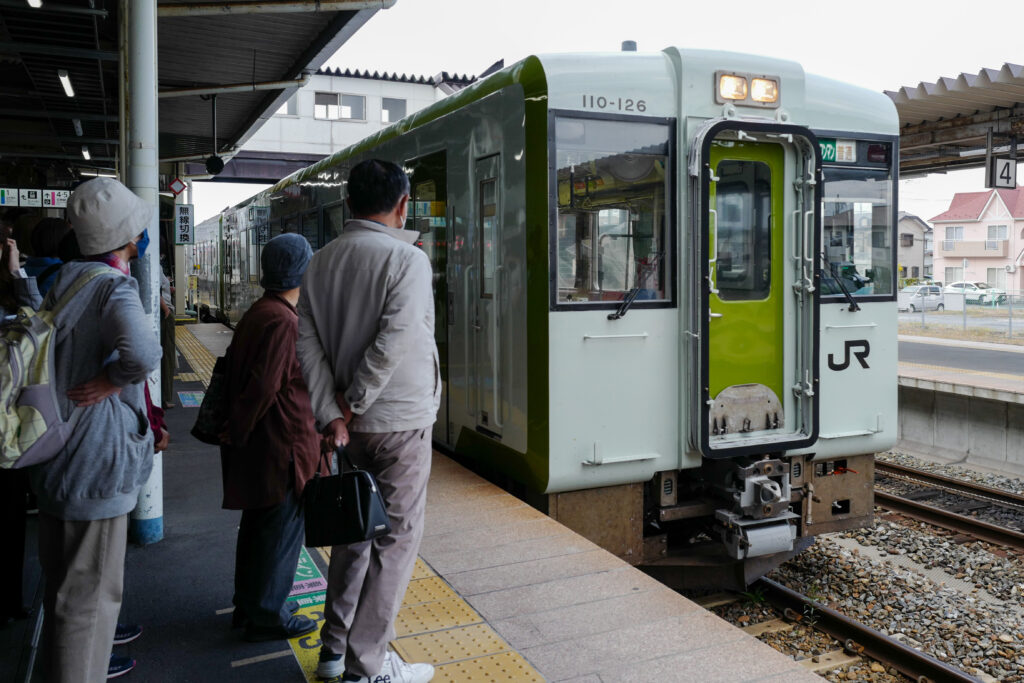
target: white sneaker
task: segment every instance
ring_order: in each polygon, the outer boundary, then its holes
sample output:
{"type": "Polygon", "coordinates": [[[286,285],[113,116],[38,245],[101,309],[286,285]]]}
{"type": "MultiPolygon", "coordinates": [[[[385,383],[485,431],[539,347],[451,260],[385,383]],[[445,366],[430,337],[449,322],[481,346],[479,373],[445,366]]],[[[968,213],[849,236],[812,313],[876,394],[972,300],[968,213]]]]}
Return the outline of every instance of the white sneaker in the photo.
{"type": "Polygon", "coordinates": [[[346,674],[342,680],[346,682],[359,683],[426,683],[432,679],[434,674],[434,666],[424,663],[408,663],[402,660],[396,653],[388,651],[379,674],[371,677],[357,677],[346,674]]]}

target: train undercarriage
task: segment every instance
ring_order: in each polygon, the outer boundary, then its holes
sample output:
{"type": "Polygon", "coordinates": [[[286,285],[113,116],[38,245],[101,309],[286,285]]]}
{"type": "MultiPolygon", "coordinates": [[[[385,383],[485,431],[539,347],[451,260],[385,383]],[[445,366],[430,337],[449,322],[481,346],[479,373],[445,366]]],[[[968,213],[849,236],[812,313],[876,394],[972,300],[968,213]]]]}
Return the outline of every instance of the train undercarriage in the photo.
{"type": "Polygon", "coordinates": [[[700,469],[660,472],[649,482],[547,495],[548,515],[673,588],[744,589],[749,583],[810,546],[817,534],[868,526],[873,520],[874,454],[815,461],[811,455],[750,457],[724,460],[706,460],[700,469]]]}

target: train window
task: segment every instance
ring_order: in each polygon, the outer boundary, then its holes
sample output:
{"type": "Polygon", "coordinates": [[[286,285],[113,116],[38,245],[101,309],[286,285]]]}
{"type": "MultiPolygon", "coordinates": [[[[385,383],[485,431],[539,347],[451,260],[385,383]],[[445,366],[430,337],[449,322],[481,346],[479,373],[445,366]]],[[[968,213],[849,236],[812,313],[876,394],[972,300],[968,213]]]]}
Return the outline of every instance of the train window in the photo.
{"type": "Polygon", "coordinates": [[[894,292],[894,281],[892,241],[892,180],[888,170],[827,167],[824,170],[824,184],[822,213],[823,235],[822,245],[826,263],[822,273],[821,296],[844,298],[843,288],[855,296],[890,295],[894,292]]]}
{"type": "Polygon", "coordinates": [[[558,209],[553,248],[556,252],[557,303],[587,303],[620,301],[635,290],[635,300],[665,300],[667,296],[668,263],[667,232],[671,209],[669,141],[669,125],[648,122],[559,117],[556,121],[555,134],[557,172],[556,195],[558,209]]]}
{"type": "Polygon", "coordinates": [[[340,235],[344,225],[346,211],[344,202],[340,202],[324,208],[325,233],[326,239],[331,240],[340,235]]]}
{"type": "Polygon", "coordinates": [[[769,166],[763,162],[732,160],[724,160],[717,166],[716,201],[717,221],[715,227],[716,250],[715,281],[721,300],[763,300],[769,296],[771,283],[771,178],[769,166]]]}
{"type": "Polygon", "coordinates": [[[481,296],[486,299],[493,296],[498,229],[497,180],[492,178],[480,182],[480,237],[482,241],[481,256],[481,296]]]}

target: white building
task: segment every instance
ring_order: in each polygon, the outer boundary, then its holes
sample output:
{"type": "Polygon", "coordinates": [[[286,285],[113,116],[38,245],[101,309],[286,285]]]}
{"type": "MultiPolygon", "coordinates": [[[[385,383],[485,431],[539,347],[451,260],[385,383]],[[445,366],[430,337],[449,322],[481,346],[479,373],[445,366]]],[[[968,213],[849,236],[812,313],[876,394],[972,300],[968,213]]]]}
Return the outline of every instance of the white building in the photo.
{"type": "Polygon", "coordinates": [[[982,281],[999,288],[1017,290],[1024,289],[1024,271],[1021,267],[1024,256],[1024,186],[1014,190],[1004,189],[954,194],[948,210],[932,218],[936,234],[936,249],[934,258],[935,276],[947,283],[961,280],[982,281]]]}
{"type": "Polygon", "coordinates": [[[932,276],[932,258],[933,254],[932,229],[924,220],[915,215],[900,211],[898,217],[898,231],[899,235],[898,252],[899,278],[919,278],[932,276]]]}
{"type": "Polygon", "coordinates": [[[476,78],[443,72],[433,77],[333,69],[321,69],[254,135],[242,147],[241,155],[248,156],[253,152],[323,157],[338,151],[439,100],[473,82],[476,78]]]}

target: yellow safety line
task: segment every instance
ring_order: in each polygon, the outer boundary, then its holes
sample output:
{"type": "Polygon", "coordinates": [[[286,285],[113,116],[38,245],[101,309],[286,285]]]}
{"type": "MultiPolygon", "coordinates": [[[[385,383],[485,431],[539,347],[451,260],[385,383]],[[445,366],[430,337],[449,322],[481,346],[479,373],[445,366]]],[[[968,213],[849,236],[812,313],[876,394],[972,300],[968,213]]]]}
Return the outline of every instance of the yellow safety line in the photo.
{"type": "MultiPolygon", "coordinates": [[[[545,679],[518,653],[514,651],[452,587],[419,557],[396,623],[397,638],[391,642],[392,648],[408,661],[423,661],[433,663],[436,668],[434,682],[541,682],[545,679]]],[[[176,345],[206,387],[216,358],[186,326],[176,326],[176,345]]],[[[316,681],[315,671],[320,647],[318,630],[308,635],[290,640],[291,648],[308,682],[316,681]]],[[[324,620],[323,605],[310,605],[297,611],[320,623],[324,620]]],[[[319,555],[329,566],[330,548],[315,548],[319,555]]],[[[255,661],[242,660],[247,664],[255,661]]]]}
{"type": "Polygon", "coordinates": [[[187,361],[200,381],[208,388],[216,358],[195,336],[186,326],[177,326],[175,330],[175,344],[187,361]]]}
{"type": "Polygon", "coordinates": [[[1024,379],[1024,376],[1017,374],[1010,374],[950,367],[908,362],[901,361],[898,365],[907,367],[939,371],[956,374],[968,374],[1001,379],[1007,379],[1019,381],[1024,379]]]}

